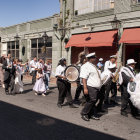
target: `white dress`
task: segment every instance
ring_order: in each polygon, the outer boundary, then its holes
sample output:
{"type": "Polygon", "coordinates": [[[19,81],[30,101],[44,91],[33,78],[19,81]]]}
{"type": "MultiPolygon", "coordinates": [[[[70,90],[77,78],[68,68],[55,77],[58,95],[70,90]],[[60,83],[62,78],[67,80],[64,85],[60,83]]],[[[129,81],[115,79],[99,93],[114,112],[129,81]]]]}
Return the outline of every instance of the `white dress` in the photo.
{"type": "MultiPolygon", "coordinates": [[[[46,89],[43,78],[42,76],[41,78],[37,79],[35,84],[33,88],[34,91],[38,93],[45,93],[46,91],[46,89]]],[[[36,73],[40,76],[39,77],[44,75],[36,73]]]]}
{"type": "Polygon", "coordinates": [[[18,66],[16,66],[16,71],[15,84],[15,88],[14,86],[15,90],[14,88],[15,93],[18,93],[23,92],[23,84],[21,80],[22,71],[22,67],[18,66]]]}
{"type": "Polygon", "coordinates": [[[139,110],[140,108],[140,73],[136,76],[135,80],[136,86],[133,91],[131,90],[130,89],[130,82],[128,85],[128,89],[127,87],[128,92],[130,95],[130,99],[134,106],[138,108],[139,110]]]}

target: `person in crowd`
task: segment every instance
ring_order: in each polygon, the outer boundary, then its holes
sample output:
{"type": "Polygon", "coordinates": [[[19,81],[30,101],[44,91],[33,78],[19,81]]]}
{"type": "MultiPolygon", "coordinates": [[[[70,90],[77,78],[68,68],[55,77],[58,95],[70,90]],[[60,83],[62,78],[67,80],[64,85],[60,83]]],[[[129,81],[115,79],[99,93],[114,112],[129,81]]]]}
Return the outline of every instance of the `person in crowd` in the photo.
{"type": "Polygon", "coordinates": [[[44,70],[45,80],[46,90],[49,90],[49,86],[50,76],[51,70],[50,72],[51,68],[49,66],[48,60],[46,60],[46,63],[44,65],[44,70]],[[48,73],[48,71],[49,71],[49,72],[48,73]]]}
{"type": "Polygon", "coordinates": [[[95,53],[91,53],[86,56],[88,62],[87,62],[83,65],[82,65],[80,74],[80,78],[82,78],[83,85],[85,97],[86,98],[86,102],[84,107],[81,112],[82,119],[86,121],[89,121],[91,119],[99,120],[100,119],[98,115],[97,116],[96,107],[97,97],[100,92],[101,84],[102,86],[100,74],[98,70],[98,69],[95,64],[96,64],[96,57],[95,53]]]}
{"type": "Polygon", "coordinates": [[[15,79],[14,92],[16,94],[18,94],[23,92],[23,88],[22,75],[22,70],[24,65],[22,63],[21,65],[21,60],[17,59],[14,61],[14,65],[16,69],[16,74],[15,79]]]}
{"type": "Polygon", "coordinates": [[[25,69],[25,73],[27,77],[29,74],[29,60],[27,60],[26,62],[25,69]]]}
{"type": "Polygon", "coordinates": [[[43,71],[40,67],[37,72],[36,79],[37,79],[35,84],[33,88],[34,92],[35,90],[35,95],[37,95],[41,94],[42,96],[46,96],[46,89],[44,81],[44,78],[43,71]]]}
{"type": "Polygon", "coordinates": [[[44,63],[43,65],[43,60],[41,58],[37,60],[39,61],[36,63],[36,68],[38,69],[42,69],[43,71],[44,63]]]}
{"type": "Polygon", "coordinates": [[[4,73],[3,68],[2,70],[3,64],[5,59],[3,55],[0,59],[0,82],[2,83],[0,83],[3,88],[5,88],[4,83],[4,73]]]}
{"type": "Polygon", "coordinates": [[[34,85],[36,81],[37,67],[37,58],[35,56],[31,62],[30,61],[30,65],[31,69],[30,67],[30,72],[32,76],[32,84],[34,85]]]}
{"type": "MultiPolygon", "coordinates": [[[[74,102],[79,102],[79,98],[81,93],[82,90],[83,92],[83,87],[82,82],[80,76],[77,81],[76,80],[77,86],[76,91],[74,99],[74,102]]],[[[86,63],[86,60],[85,55],[81,57],[79,63],[77,63],[77,67],[80,73],[81,66],[86,63]]]]}
{"type": "Polygon", "coordinates": [[[59,93],[58,97],[58,101],[57,106],[60,108],[62,108],[62,106],[64,102],[65,98],[66,98],[68,103],[70,107],[71,108],[75,108],[75,105],[74,107],[71,93],[71,83],[70,83],[67,81],[65,75],[64,77],[64,72],[66,68],[66,60],[67,59],[64,58],[60,59],[60,60],[56,69],[56,71],[55,75],[57,79],[57,85],[59,93]]]}
{"type": "Polygon", "coordinates": [[[104,66],[103,62],[103,58],[99,58],[99,62],[97,63],[97,67],[102,73],[103,71],[104,66]]]}
{"type": "Polygon", "coordinates": [[[46,63],[45,63],[47,67],[47,71],[49,78],[49,80],[51,75],[52,69],[52,65],[50,60],[46,60],[46,63]]]}
{"type": "Polygon", "coordinates": [[[16,70],[11,59],[11,54],[8,54],[6,59],[4,60],[2,68],[5,70],[4,77],[5,91],[6,94],[8,95],[13,94],[15,81],[15,74],[16,70]],[[9,90],[10,87],[10,92],[9,90]]]}
{"type": "Polygon", "coordinates": [[[133,82],[135,78],[136,74],[134,70],[135,69],[135,65],[136,63],[134,59],[128,59],[127,62],[126,67],[123,67],[120,72],[119,81],[119,82],[121,89],[121,115],[126,116],[124,117],[128,117],[128,114],[127,109],[128,103],[129,103],[131,111],[132,116],[136,118],[137,118],[138,115],[139,117],[138,110],[135,106],[134,108],[134,106],[130,100],[129,97],[130,99],[130,94],[128,93],[127,88],[129,82],[133,82]]]}
{"type": "Polygon", "coordinates": [[[105,110],[103,108],[103,104],[105,96],[106,89],[106,85],[110,82],[111,82],[113,77],[115,76],[113,74],[116,70],[116,64],[111,64],[110,66],[109,64],[108,70],[103,71],[101,74],[102,86],[100,90],[100,94],[98,94],[99,96],[98,97],[99,101],[97,105],[97,111],[100,112],[105,112],[105,110]]]}
{"type": "MultiPolygon", "coordinates": [[[[105,99],[104,103],[107,105],[111,103],[112,104],[116,105],[117,104],[116,100],[117,92],[117,87],[116,82],[111,81],[107,83],[106,88],[105,99]],[[111,97],[109,102],[109,96],[110,90],[112,95],[111,97]]],[[[117,56],[116,55],[112,55],[111,57],[110,55],[110,60],[105,62],[104,69],[104,71],[107,71],[109,66],[113,64],[116,64],[117,56]]],[[[115,75],[115,73],[112,74],[115,75]]]]}

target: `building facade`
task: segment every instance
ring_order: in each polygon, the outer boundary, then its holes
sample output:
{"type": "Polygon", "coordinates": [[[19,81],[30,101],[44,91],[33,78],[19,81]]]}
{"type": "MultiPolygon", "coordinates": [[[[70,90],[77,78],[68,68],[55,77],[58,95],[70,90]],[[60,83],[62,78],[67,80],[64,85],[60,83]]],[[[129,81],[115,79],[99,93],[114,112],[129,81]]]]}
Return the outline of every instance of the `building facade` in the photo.
{"type": "MultiPolygon", "coordinates": [[[[76,63],[78,59],[78,54],[86,48],[90,52],[96,51],[98,57],[103,57],[105,61],[110,58],[108,57],[113,54],[118,54],[118,65],[122,62],[125,63],[128,58],[133,58],[140,63],[140,41],[138,42],[132,41],[131,43],[125,42],[118,43],[122,37],[126,29],[140,28],[140,0],[77,0],[60,0],[60,13],[48,18],[41,19],[20,24],[4,28],[0,28],[1,46],[1,55],[11,53],[13,58],[19,58],[26,62],[27,59],[31,59],[35,56],[53,60],[52,61],[53,69],[54,72],[60,58],[64,57],[67,59],[68,65],[71,64],[76,63]],[[86,42],[93,42],[88,46],[85,42],[81,45],[76,45],[76,44],[66,47],[66,45],[70,43],[75,36],[78,37],[78,35],[83,36],[88,36],[86,42]],[[111,37],[112,33],[114,33],[113,40],[111,45],[106,42],[106,36],[111,37]],[[43,35],[45,31],[48,36],[47,41],[44,43],[43,35]],[[114,28],[114,23],[116,25],[114,28]],[[104,44],[102,43],[104,39],[104,44]],[[18,35],[18,38],[15,36],[18,35]],[[94,39],[94,35],[96,39],[94,39]]],[[[82,41],[80,38],[78,43],[82,41]]],[[[140,64],[138,63],[137,68],[140,64]]]]}

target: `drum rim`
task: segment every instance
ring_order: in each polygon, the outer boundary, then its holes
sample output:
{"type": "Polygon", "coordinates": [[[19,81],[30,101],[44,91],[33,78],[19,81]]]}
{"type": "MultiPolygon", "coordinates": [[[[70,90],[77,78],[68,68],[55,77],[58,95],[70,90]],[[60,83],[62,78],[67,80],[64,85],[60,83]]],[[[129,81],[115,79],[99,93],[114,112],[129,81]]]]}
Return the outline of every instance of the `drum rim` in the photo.
{"type": "Polygon", "coordinates": [[[76,82],[78,79],[80,75],[80,71],[79,70],[75,65],[71,65],[67,66],[64,72],[64,74],[66,78],[69,82],[76,82]],[[71,66],[76,68],[77,69],[79,73],[78,74],[78,78],[77,79],[73,81],[69,81],[66,76],[66,71],[70,66],[71,68],[71,66]]]}

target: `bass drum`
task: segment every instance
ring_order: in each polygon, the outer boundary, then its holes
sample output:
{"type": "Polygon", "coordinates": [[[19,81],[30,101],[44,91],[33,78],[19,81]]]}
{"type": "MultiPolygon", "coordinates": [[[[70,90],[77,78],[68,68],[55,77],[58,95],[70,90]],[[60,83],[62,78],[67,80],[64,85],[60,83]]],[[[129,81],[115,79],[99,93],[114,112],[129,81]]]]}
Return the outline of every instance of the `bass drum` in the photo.
{"type": "Polygon", "coordinates": [[[76,82],[78,79],[80,74],[78,68],[76,66],[72,65],[71,65],[66,68],[64,73],[66,78],[69,82],[76,82]]]}

